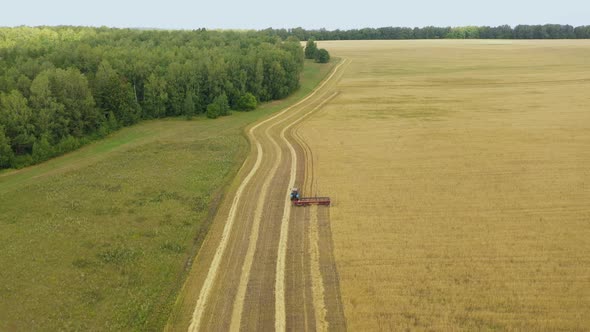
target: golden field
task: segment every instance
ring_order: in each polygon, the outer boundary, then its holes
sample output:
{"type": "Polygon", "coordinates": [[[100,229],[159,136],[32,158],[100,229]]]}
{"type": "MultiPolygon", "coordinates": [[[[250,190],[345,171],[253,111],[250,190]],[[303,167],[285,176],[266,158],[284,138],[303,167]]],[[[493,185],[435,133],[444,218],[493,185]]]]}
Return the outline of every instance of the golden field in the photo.
{"type": "Polygon", "coordinates": [[[308,121],[301,131],[314,154],[318,193],[332,196],[331,225],[347,325],[350,330],[590,330],[590,170],[590,41],[444,41],[369,41],[319,42],[334,55],[351,60],[336,88],[341,93],[308,121]]]}

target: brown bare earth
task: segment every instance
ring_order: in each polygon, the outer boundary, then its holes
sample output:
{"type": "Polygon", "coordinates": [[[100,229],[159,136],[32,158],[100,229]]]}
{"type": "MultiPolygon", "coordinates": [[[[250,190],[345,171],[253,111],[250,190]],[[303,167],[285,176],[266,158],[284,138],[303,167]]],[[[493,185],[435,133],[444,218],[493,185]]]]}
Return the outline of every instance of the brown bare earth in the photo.
{"type": "Polygon", "coordinates": [[[171,331],[203,331],[234,330],[263,331],[276,329],[302,331],[325,327],[343,327],[345,323],[340,298],[337,273],[332,252],[331,233],[329,229],[327,208],[317,208],[313,216],[311,208],[292,208],[288,198],[289,188],[295,185],[303,187],[307,182],[305,146],[295,137],[300,121],[316,112],[335,95],[333,89],[347,63],[341,62],[311,94],[300,102],[250,127],[246,131],[252,146],[251,154],[244,164],[220,207],[206,239],[193,264],[190,274],[177,302],[177,309],[166,327],[171,331]]]}
{"type": "MultiPolygon", "coordinates": [[[[590,104],[590,41],[447,41],[322,42],[318,45],[349,61],[334,90],[340,93],[304,123],[299,131],[313,155],[314,189],[333,197],[329,216],[335,259],[347,327],[353,331],[380,330],[524,330],[582,331],[590,329],[590,104]]],[[[295,301],[290,307],[299,309],[308,328],[318,327],[312,310],[295,301]]],[[[271,326],[272,316],[263,316],[256,326],[252,321],[248,327],[262,329],[271,326]]],[[[292,271],[312,269],[304,261],[292,271]]],[[[293,280],[296,289],[300,285],[309,283],[309,279],[293,280]]],[[[306,239],[297,250],[310,250],[306,239]]]]}

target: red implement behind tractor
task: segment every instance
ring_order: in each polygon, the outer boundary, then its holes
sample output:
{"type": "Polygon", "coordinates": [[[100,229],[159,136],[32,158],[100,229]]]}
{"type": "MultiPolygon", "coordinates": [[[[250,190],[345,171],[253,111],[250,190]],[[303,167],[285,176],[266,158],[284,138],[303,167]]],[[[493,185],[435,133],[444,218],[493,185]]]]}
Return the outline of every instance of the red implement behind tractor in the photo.
{"type": "Polygon", "coordinates": [[[329,206],[331,202],[329,197],[300,197],[299,189],[294,187],[291,191],[290,198],[293,203],[293,205],[298,206],[321,205],[329,206]]]}

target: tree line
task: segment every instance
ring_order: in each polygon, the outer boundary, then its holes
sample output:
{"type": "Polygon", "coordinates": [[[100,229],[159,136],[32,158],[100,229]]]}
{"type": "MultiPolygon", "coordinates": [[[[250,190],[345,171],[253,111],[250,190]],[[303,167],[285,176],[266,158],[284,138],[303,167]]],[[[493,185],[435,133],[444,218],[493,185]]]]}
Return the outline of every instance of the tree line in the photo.
{"type": "Polygon", "coordinates": [[[191,31],[178,31],[69,27],[20,27],[16,28],[0,28],[0,168],[17,168],[33,164],[72,150],[87,142],[104,136],[113,131],[141,120],[174,116],[192,117],[203,113],[212,118],[230,114],[230,110],[253,110],[259,102],[284,98],[299,87],[299,78],[304,62],[303,49],[296,38],[289,36],[284,39],[264,32],[209,31],[202,29],[191,31]]]}
{"type": "Polygon", "coordinates": [[[324,29],[314,30],[307,30],[302,28],[286,29],[267,29],[263,31],[271,36],[277,36],[284,39],[292,36],[305,41],[312,39],[319,40],[392,40],[415,39],[590,39],[590,25],[574,27],[570,25],[547,24],[543,25],[518,25],[514,27],[503,25],[494,27],[486,26],[442,27],[429,26],[425,27],[389,27],[342,30],[328,30],[324,29]]]}

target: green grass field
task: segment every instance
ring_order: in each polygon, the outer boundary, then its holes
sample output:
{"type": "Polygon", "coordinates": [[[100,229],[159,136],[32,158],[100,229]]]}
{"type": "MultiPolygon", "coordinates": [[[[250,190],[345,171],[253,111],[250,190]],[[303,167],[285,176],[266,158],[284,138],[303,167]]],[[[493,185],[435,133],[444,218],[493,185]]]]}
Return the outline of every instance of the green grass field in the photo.
{"type": "Polygon", "coordinates": [[[307,62],[302,79],[302,87],[288,99],[263,105],[253,112],[237,113],[215,120],[201,118],[191,121],[172,119],[145,122],[122,130],[101,141],[89,145],[77,151],[30,168],[0,173],[0,330],[159,330],[164,325],[185,276],[185,271],[206,233],[211,214],[222,195],[224,187],[232,178],[249,151],[249,145],[242,132],[245,126],[302,98],[318,84],[332,66],[307,62]]]}

